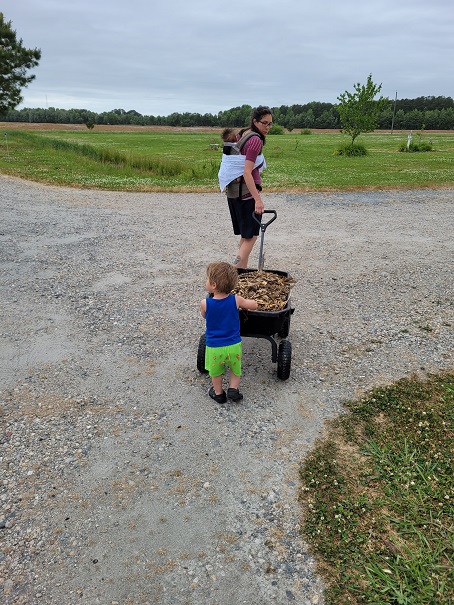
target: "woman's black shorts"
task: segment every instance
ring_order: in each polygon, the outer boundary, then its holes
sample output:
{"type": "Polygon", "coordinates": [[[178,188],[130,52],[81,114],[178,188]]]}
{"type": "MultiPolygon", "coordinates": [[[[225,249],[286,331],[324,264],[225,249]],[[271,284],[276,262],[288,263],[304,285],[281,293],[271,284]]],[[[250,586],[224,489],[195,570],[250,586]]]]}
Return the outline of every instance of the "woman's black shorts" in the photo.
{"type": "MultiPolygon", "coordinates": [[[[255,208],[255,200],[251,198],[244,200],[240,198],[227,198],[233,227],[234,234],[242,237],[248,239],[259,235],[260,229],[260,224],[255,221],[252,215],[255,208]]],[[[254,213],[258,220],[261,221],[261,215],[254,213]]]]}

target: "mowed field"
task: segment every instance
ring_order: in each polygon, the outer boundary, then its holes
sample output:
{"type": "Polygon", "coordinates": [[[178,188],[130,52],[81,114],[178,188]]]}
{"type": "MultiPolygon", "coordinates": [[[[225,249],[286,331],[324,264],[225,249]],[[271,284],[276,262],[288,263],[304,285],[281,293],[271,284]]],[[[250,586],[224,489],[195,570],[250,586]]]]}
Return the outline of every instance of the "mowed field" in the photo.
{"type": "MultiPolygon", "coordinates": [[[[75,187],[134,191],[219,192],[217,174],[222,157],[221,128],[180,128],[153,126],[96,126],[91,132],[83,125],[8,123],[0,123],[4,135],[0,147],[0,173],[50,184],[75,187]]],[[[349,141],[349,137],[336,130],[313,130],[308,136],[295,129],[282,135],[269,135],[264,149],[267,165],[262,177],[265,190],[290,192],[441,188],[454,186],[454,132],[428,131],[413,133],[413,142],[422,141],[432,143],[433,151],[424,153],[403,153],[398,150],[407,141],[408,131],[379,131],[362,135],[358,139],[368,150],[368,156],[356,158],[335,156],[336,149],[349,141]]]]}

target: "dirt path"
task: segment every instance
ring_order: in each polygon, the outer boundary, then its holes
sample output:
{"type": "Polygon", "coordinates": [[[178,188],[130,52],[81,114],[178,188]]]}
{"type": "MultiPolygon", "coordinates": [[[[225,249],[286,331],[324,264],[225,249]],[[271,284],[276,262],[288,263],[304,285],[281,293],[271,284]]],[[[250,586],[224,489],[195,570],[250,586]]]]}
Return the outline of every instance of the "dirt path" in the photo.
{"type": "Polygon", "coordinates": [[[42,186],[0,176],[1,346],[1,465],[3,481],[0,504],[2,601],[6,604],[163,605],[322,604],[322,586],[299,533],[298,465],[322,429],[324,420],[341,412],[341,401],[414,372],[430,372],[453,367],[452,352],[452,209],[453,191],[394,192],[265,196],[266,206],[278,210],[278,219],[265,234],[265,267],[289,272],[298,280],[292,295],[294,310],[289,337],[294,347],[290,380],[278,381],[267,340],[245,339],[244,403],[216,406],[208,396],[209,379],[196,371],[197,342],[204,328],[197,306],[204,293],[206,262],[231,259],[236,247],[222,195],[138,194],[62,189],[42,186]]]}

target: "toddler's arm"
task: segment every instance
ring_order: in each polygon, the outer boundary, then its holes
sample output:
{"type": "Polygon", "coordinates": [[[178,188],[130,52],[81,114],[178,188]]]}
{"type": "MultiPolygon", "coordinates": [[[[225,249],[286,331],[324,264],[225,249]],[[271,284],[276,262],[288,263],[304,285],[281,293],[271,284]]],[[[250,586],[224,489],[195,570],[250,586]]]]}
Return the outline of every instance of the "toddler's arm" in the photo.
{"type": "Polygon", "coordinates": [[[205,318],[206,312],[206,299],[203,299],[200,303],[200,311],[203,318],[205,318]]]}
{"type": "Polygon", "coordinates": [[[258,308],[258,302],[251,299],[246,299],[238,295],[236,295],[236,297],[237,307],[241,309],[250,310],[257,310],[258,308]]]}

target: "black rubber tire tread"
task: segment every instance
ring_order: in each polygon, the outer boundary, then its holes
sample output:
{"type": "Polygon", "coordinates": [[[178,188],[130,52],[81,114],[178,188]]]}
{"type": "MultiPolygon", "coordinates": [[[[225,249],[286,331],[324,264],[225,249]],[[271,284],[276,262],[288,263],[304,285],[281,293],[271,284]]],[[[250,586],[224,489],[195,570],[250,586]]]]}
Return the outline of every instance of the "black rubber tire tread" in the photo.
{"type": "Polygon", "coordinates": [[[290,340],[283,340],[279,345],[278,351],[277,370],[277,377],[282,380],[286,380],[290,377],[291,362],[292,348],[290,340]]]}
{"type": "Polygon", "coordinates": [[[202,373],[207,373],[207,370],[205,368],[205,357],[206,337],[206,333],[202,334],[199,340],[198,350],[197,355],[197,369],[202,373]]]}

